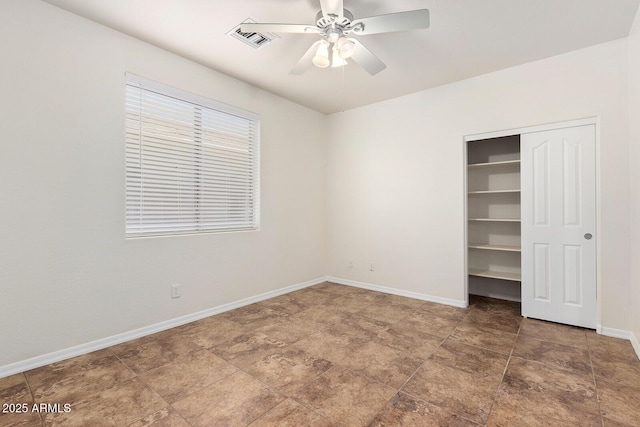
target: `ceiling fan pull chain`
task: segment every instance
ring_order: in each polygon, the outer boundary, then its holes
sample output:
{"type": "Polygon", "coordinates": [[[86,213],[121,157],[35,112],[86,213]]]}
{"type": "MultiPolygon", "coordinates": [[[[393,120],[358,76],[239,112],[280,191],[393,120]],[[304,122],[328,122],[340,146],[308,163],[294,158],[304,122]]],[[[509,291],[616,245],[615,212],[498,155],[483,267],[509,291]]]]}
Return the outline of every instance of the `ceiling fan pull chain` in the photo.
{"type": "Polygon", "coordinates": [[[339,68],[343,69],[342,70],[342,111],[344,114],[345,108],[345,68],[347,67],[343,66],[339,68]]]}

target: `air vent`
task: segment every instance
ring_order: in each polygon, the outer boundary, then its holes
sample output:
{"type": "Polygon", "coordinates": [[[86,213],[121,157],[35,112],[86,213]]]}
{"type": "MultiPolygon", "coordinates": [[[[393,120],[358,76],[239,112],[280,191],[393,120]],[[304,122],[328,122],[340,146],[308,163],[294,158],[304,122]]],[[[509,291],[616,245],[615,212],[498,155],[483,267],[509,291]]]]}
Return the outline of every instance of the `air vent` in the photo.
{"type": "Polygon", "coordinates": [[[254,23],[256,22],[250,19],[247,19],[238,25],[226,34],[248,45],[255,49],[259,49],[265,46],[277,38],[279,37],[274,34],[268,33],[264,33],[250,32],[246,33],[241,31],[241,27],[242,23],[254,23]]]}

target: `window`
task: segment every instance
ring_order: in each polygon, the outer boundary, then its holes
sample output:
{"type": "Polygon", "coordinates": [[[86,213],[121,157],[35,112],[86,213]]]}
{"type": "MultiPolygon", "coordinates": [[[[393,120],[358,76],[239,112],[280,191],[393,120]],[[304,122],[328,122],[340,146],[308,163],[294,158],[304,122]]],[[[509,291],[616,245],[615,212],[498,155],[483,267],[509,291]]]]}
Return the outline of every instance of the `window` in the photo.
{"type": "Polygon", "coordinates": [[[257,115],[132,75],[126,74],[126,236],[131,237],[256,229],[258,224],[259,188],[258,172],[259,120],[257,115]]]}

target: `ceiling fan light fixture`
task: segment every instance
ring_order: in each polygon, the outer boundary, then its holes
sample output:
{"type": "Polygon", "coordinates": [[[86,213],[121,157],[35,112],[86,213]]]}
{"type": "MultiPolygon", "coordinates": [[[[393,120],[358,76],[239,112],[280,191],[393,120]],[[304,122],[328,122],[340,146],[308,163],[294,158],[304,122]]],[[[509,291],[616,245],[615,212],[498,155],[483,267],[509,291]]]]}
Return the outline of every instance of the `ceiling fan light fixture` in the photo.
{"type": "Polygon", "coordinates": [[[332,57],[331,66],[332,68],[343,67],[341,66],[345,66],[349,63],[345,59],[339,56],[334,54],[332,57]]]}
{"type": "Polygon", "coordinates": [[[349,58],[352,55],[355,48],[355,43],[351,40],[346,37],[342,37],[337,41],[338,55],[343,59],[349,58]]]}
{"type": "Polygon", "coordinates": [[[329,53],[328,49],[329,45],[326,41],[321,42],[319,45],[315,55],[312,60],[314,65],[320,68],[327,68],[330,64],[329,53]]]}

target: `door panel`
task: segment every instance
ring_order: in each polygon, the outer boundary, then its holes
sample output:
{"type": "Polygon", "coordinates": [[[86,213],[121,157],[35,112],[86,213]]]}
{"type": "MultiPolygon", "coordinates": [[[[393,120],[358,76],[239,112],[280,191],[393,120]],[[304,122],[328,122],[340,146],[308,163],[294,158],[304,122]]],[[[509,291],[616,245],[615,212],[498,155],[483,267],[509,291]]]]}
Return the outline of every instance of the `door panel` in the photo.
{"type": "Polygon", "coordinates": [[[596,300],[596,237],[588,239],[584,235],[595,235],[595,124],[548,131],[521,134],[522,226],[522,311],[524,316],[584,327],[595,328],[597,323],[596,300]]]}
{"type": "Polygon", "coordinates": [[[549,250],[550,246],[547,244],[534,244],[534,257],[533,261],[534,265],[534,273],[533,277],[535,294],[534,298],[539,301],[549,301],[550,297],[550,286],[549,282],[550,268],[550,261],[549,250]]]}
{"type": "Polygon", "coordinates": [[[534,223],[538,226],[548,225],[549,217],[549,206],[550,202],[549,183],[549,141],[543,141],[532,149],[533,192],[534,214],[534,223]]]}
{"type": "Polygon", "coordinates": [[[580,226],[580,206],[581,196],[580,185],[581,173],[580,162],[582,157],[581,153],[582,145],[563,139],[564,151],[564,177],[563,181],[564,191],[564,201],[563,205],[564,211],[564,226],[580,226]]]}
{"type": "Polygon", "coordinates": [[[563,261],[564,271],[564,303],[578,306],[582,306],[581,289],[581,273],[583,268],[582,263],[582,249],[580,246],[570,245],[564,245],[564,257],[563,261]]]}

